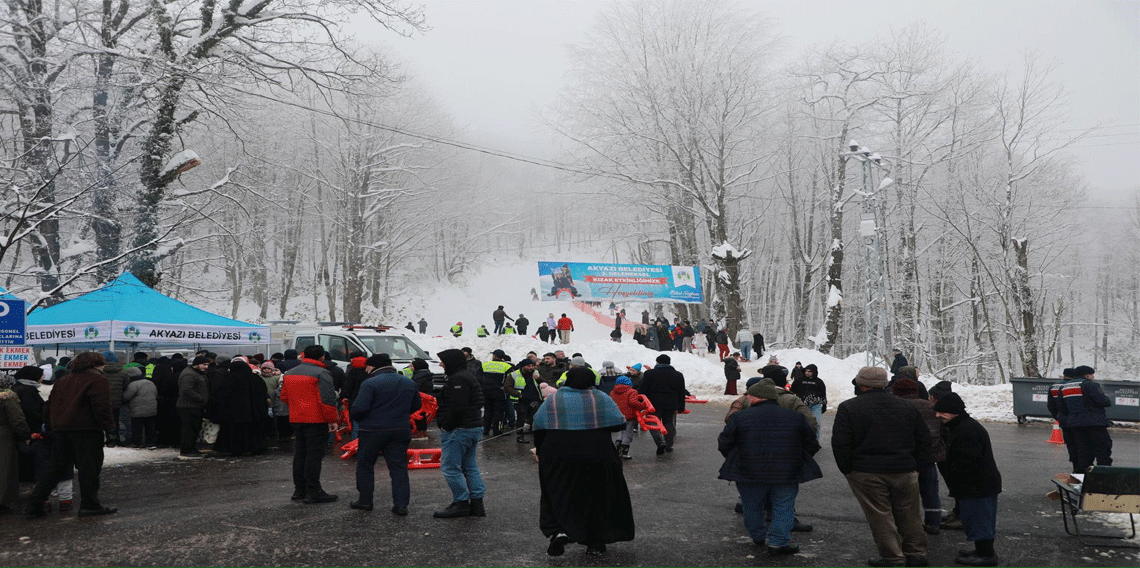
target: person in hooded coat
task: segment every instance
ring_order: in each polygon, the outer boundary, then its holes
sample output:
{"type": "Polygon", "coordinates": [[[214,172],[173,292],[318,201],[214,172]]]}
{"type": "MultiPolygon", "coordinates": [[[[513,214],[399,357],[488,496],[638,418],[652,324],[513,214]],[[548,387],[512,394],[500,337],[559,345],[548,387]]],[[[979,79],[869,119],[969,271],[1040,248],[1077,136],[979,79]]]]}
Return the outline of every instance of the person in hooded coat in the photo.
{"type": "Polygon", "coordinates": [[[621,459],[611,439],[611,433],[624,429],[627,420],[612,398],[593,388],[595,377],[588,368],[574,368],[567,372],[566,384],[542,403],[533,419],[536,454],[539,459],[540,503],[540,530],[551,539],[547,552],[552,556],[563,555],[566,543],[585,543],[587,555],[603,554],[608,543],[633,540],[635,531],[631,500],[622,469],[621,459]]]}
{"type": "Polygon", "coordinates": [[[151,379],[157,389],[158,399],[158,406],[156,418],[157,442],[158,447],[179,447],[181,435],[181,423],[176,406],[179,394],[178,377],[188,365],[188,361],[181,356],[171,359],[165,357],[159,357],[155,365],[151,379]]]}
{"type": "Polygon", "coordinates": [[[31,433],[22,410],[19,397],[11,388],[15,382],[13,378],[6,376],[0,376],[0,512],[9,511],[19,497],[19,487],[18,446],[26,442],[31,433]]]}
{"type": "Polygon", "coordinates": [[[264,381],[253,372],[248,363],[240,359],[235,359],[230,364],[227,372],[219,384],[216,393],[211,393],[212,414],[221,427],[215,446],[216,451],[238,457],[246,453],[259,454],[265,451],[266,445],[261,416],[267,414],[267,391],[264,381]]]}
{"type": "MultiPolygon", "coordinates": [[[[14,382],[12,389],[18,396],[21,409],[31,433],[42,433],[44,401],[39,392],[39,384],[44,374],[44,370],[39,367],[30,365],[17,370],[13,376],[14,382]]],[[[33,439],[18,453],[19,469],[19,481],[24,482],[34,482],[36,478],[36,457],[41,451],[42,442],[33,439]]]]}

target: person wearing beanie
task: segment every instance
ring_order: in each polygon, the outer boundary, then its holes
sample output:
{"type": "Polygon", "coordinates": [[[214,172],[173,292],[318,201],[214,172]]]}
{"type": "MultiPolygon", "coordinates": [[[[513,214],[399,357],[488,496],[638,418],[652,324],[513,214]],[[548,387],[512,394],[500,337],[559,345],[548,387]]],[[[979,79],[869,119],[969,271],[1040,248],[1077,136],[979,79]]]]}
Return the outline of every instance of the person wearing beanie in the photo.
{"type": "MultiPolygon", "coordinates": [[[[412,371],[411,379],[416,384],[418,392],[431,395],[434,395],[433,375],[426,360],[419,358],[414,358],[411,365],[412,371]]],[[[427,432],[424,428],[419,430],[423,432],[427,432]]]]}
{"type": "Polygon", "coordinates": [[[908,365],[900,368],[892,377],[887,387],[888,392],[894,393],[893,387],[896,381],[902,378],[908,378],[914,381],[918,390],[919,397],[925,400],[929,399],[929,394],[926,387],[919,379],[919,374],[916,367],[908,365]]]}
{"type": "Polygon", "coordinates": [[[730,415],[718,439],[718,449],[725,458],[718,477],[735,483],[741,499],[745,527],[754,544],[766,547],[770,554],[787,555],[798,553],[799,547],[791,544],[795,515],[795,502],[800,483],[823,477],[819,467],[812,458],[820,449],[814,430],[802,414],[781,407],[777,401],[782,390],[770,381],[761,380],[748,387],[749,408],[730,415]],[[771,504],[771,524],[765,521],[766,502],[771,504]]]}
{"type": "MultiPolygon", "coordinates": [[[[750,407],[750,400],[746,392],[745,393],[733,401],[730,405],[729,409],[724,418],[726,424],[730,416],[731,416],[735,413],[750,407]]],[[[746,381],[745,390],[760,382],[763,377],[751,377],[746,381]]]]}
{"type": "Polygon", "coordinates": [[[208,392],[206,371],[209,366],[209,360],[206,356],[200,355],[194,358],[189,366],[182,371],[178,378],[178,396],[176,407],[181,424],[180,459],[187,459],[201,458],[202,454],[197,448],[197,441],[200,436],[205,409],[208,401],[208,392]]]}
{"type": "Polygon", "coordinates": [[[812,413],[816,423],[816,434],[818,439],[821,432],[820,424],[822,414],[826,412],[827,406],[827,392],[826,385],[818,375],[818,367],[812,363],[803,367],[803,371],[801,376],[793,380],[789,390],[793,394],[799,397],[812,413]]]}
{"type": "Polygon", "coordinates": [[[968,540],[974,543],[976,550],[960,552],[955,561],[960,564],[975,566],[998,566],[998,559],[994,549],[996,530],[998,495],[1002,490],[1001,475],[994,458],[991,442],[985,427],[968,415],[963,400],[955,393],[949,393],[933,404],[933,410],[946,427],[946,454],[942,469],[950,495],[957,499],[964,531],[968,540]]]}
{"type": "Polygon", "coordinates": [[[622,374],[616,367],[613,361],[604,361],[599,375],[600,380],[597,388],[605,394],[610,394],[616,383],[616,378],[622,374]]]}
{"type": "Polygon", "coordinates": [[[1074,378],[1074,368],[1065,368],[1062,372],[1062,377],[1060,381],[1051,385],[1047,395],[1047,408],[1061,430],[1072,468],[1073,473],[1084,473],[1078,470],[1079,456],[1075,433],[1069,427],[1067,414],[1062,412],[1061,401],[1061,394],[1064,384],[1074,378]]]}
{"type": "MultiPolygon", "coordinates": [[[[774,363],[770,362],[769,364],[760,369],[761,377],[771,379],[776,386],[782,388],[786,387],[789,370],[777,362],[774,363]]],[[[769,361],[775,360],[774,355],[769,361]]]]}
{"type": "Polygon", "coordinates": [[[504,380],[503,386],[510,404],[514,406],[515,422],[517,426],[516,443],[528,443],[525,435],[527,427],[533,427],[533,417],[543,398],[536,379],[537,375],[536,368],[537,364],[534,360],[527,358],[519,362],[512,371],[508,373],[504,380]]]}
{"type": "Polygon", "coordinates": [[[654,429],[650,433],[657,446],[657,456],[672,452],[676,431],[676,417],[685,407],[686,388],[684,375],[672,366],[670,356],[661,353],[656,360],[658,364],[652,369],[644,373],[639,391],[646,396],[654,407],[659,418],[666,431],[664,435],[654,429]]]}
{"type": "Polygon", "coordinates": [[[358,449],[356,473],[356,485],[359,495],[358,499],[350,504],[351,509],[372,511],[375,483],[375,464],[380,455],[384,456],[391,482],[392,513],[402,516],[407,515],[410,498],[410,484],[407,471],[407,451],[411,440],[410,415],[421,408],[421,398],[413,381],[396,371],[388,353],[370,355],[365,364],[365,370],[370,375],[360,385],[358,393],[350,407],[350,415],[357,428],[358,449]]]}
{"type": "Polygon", "coordinates": [[[1058,407],[1065,416],[1077,450],[1077,462],[1074,467],[1075,472],[1083,473],[1094,463],[1104,466],[1112,465],[1112,442],[1108,429],[1110,423],[1107,418],[1105,409],[1112,405],[1111,401],[1105,394],[1100,384],[1095,381],[1095,371],[1092,367],[1081,365],[1072,370],[1072,377],[1061,385],[1058,407]]]}
{"type": "Polygon", "coordinates": [[[618,376],[614,386],[609,394],[618,407],[626,421],[624,427],[615,443],[620,455],[624,459],[632,459],[630,452],[631,445],[634,438],[634,433],[638,426],[637,413],[647,409],[646,399],[633,387],[631,379],[626,376],[618,376]]]}
{"type": "Polygon", "coordinates": [[[479,381],[468,369],[466,357],[462,350],[448,349],[438,353],[437,357],[444,369],[446,381],[440,394],[436,419],[441,431],[441,471],[452,493],[452,502],[445,508],[434,513],[435,518],[449,518],[471,516],[485,516],[484,501],[485,486],[476,458],[476,447],[483,434],[483,422],[480,411],[484,404],[483,389],[479,381]]]}
{"type": "Polygon", "coordinates": [[[920,464],[930,463],[931,438],[930,432],[919,411],[910,403],[885,391],[888,382],[886,369],[878,367],[863,367],[854,378],[858,395],[838,405],[833,428],[831,444],[837,467],[844,475],[869,524],[879,556],[867,561],[870,566],[926,566],[927,533],[923,530],[918,473],[920,464]]]}
{"type": "Polygon", "coordinates": [[[942,422],[933,410],[934,404],[920,394],[917,381],[906,376],[901,371],[893,385],[892,394],[907,401],[919,411],[931,435],[931,450],[929,462],[919,464],[919,487],[924,513],[924,529],[929,534],[939,534],[942,521],[942,513],[938,479],[939,472],[936,464],[945,459],[945,442],[942,435],[942,422]]]}
{"type": "Polygon", "coordinates": [[[326,353],[322,345],[309,345],[304,348],[299,364],[283,372],[280,400],[289,406],[290,421],[294,428],[294,452],[292,468],[294,489],[292,499],[308,504],[330,503],[337,500],[338,496],[324,491],[320,481],[322,462],[328,446],[328,436],[337,429],[339,420],[334,378],[323,362],[326,353]]]}
{"type": "Polygon", "coordinates": [[[602,378],[600,373],[595,370],[589,365],[581,354],[576,353],[569,359],[567,371],[562,373],[554,385],[561,388],[567,381],[569,370],[576,368],[585,368],[592,373],[595,378],[595,386],[600,387],[602,378]]]}
{"type": "Polygon", "coordinates": [[[953,383],[946,380],[941,380],[928,390],[928,399],[935,403],[940,397],[944,396],[952,391],[953,383]]]}

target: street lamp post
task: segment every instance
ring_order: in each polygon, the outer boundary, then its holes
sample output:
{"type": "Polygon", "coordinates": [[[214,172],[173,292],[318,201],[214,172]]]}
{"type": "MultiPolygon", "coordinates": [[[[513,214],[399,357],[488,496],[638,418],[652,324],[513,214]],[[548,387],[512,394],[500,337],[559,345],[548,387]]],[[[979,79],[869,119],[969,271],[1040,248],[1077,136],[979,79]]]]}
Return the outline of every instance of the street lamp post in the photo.
{"type": "Polygon", "coordinates": [[[864,308],[866,365],[875,366],[880,355],[886,352],[885,338],[886,304],[883,259],[880,236],[881,232],[878,220],[877,193],[894,183],[889,177],[884,177],[877,188],[873,189],[875,168],[888,171],[879,155],[851,140],[849,144],[849,151],[841,154],[845,157],[854,158],[860,162],[862,174],[862,207],[859,230],[860,238],[863,244],[866,275],[866,299],[864,308]]]}

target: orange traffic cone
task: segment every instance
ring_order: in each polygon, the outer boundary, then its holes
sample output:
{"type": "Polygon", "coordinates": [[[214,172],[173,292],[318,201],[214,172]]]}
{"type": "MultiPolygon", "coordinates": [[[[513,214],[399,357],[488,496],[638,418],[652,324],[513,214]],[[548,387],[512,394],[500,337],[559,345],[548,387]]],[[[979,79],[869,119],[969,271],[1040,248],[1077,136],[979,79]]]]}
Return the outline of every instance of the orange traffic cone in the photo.
{"type": "Polygon", "coordinates": [[[1050,437],[1047,443],[1060,444],[1065,444],[1065,442],[1062,431],[1059,427],[1058,422],[1055,420],[1053,424],[1052,432],[1050,437]]]}

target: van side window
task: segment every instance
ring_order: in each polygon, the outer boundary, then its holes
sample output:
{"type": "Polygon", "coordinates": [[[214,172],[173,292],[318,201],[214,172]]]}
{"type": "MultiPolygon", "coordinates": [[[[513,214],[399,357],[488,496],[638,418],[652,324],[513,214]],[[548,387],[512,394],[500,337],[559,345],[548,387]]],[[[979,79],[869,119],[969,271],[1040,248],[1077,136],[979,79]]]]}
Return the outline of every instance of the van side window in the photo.
{"type": "Polygon", "coordinates": [[[299,336],[295,338],[294,348],[300,353],[306,347],[312,345],[316,343],[314,336],[299,336]]]}
{"type": "Polygon", "coordinates": [[[345,337],[326,335],[323,334],[319,336],[321,345],[329,354],[332,359],[340,361],[348,361],[348,343],[345,337]]]}

